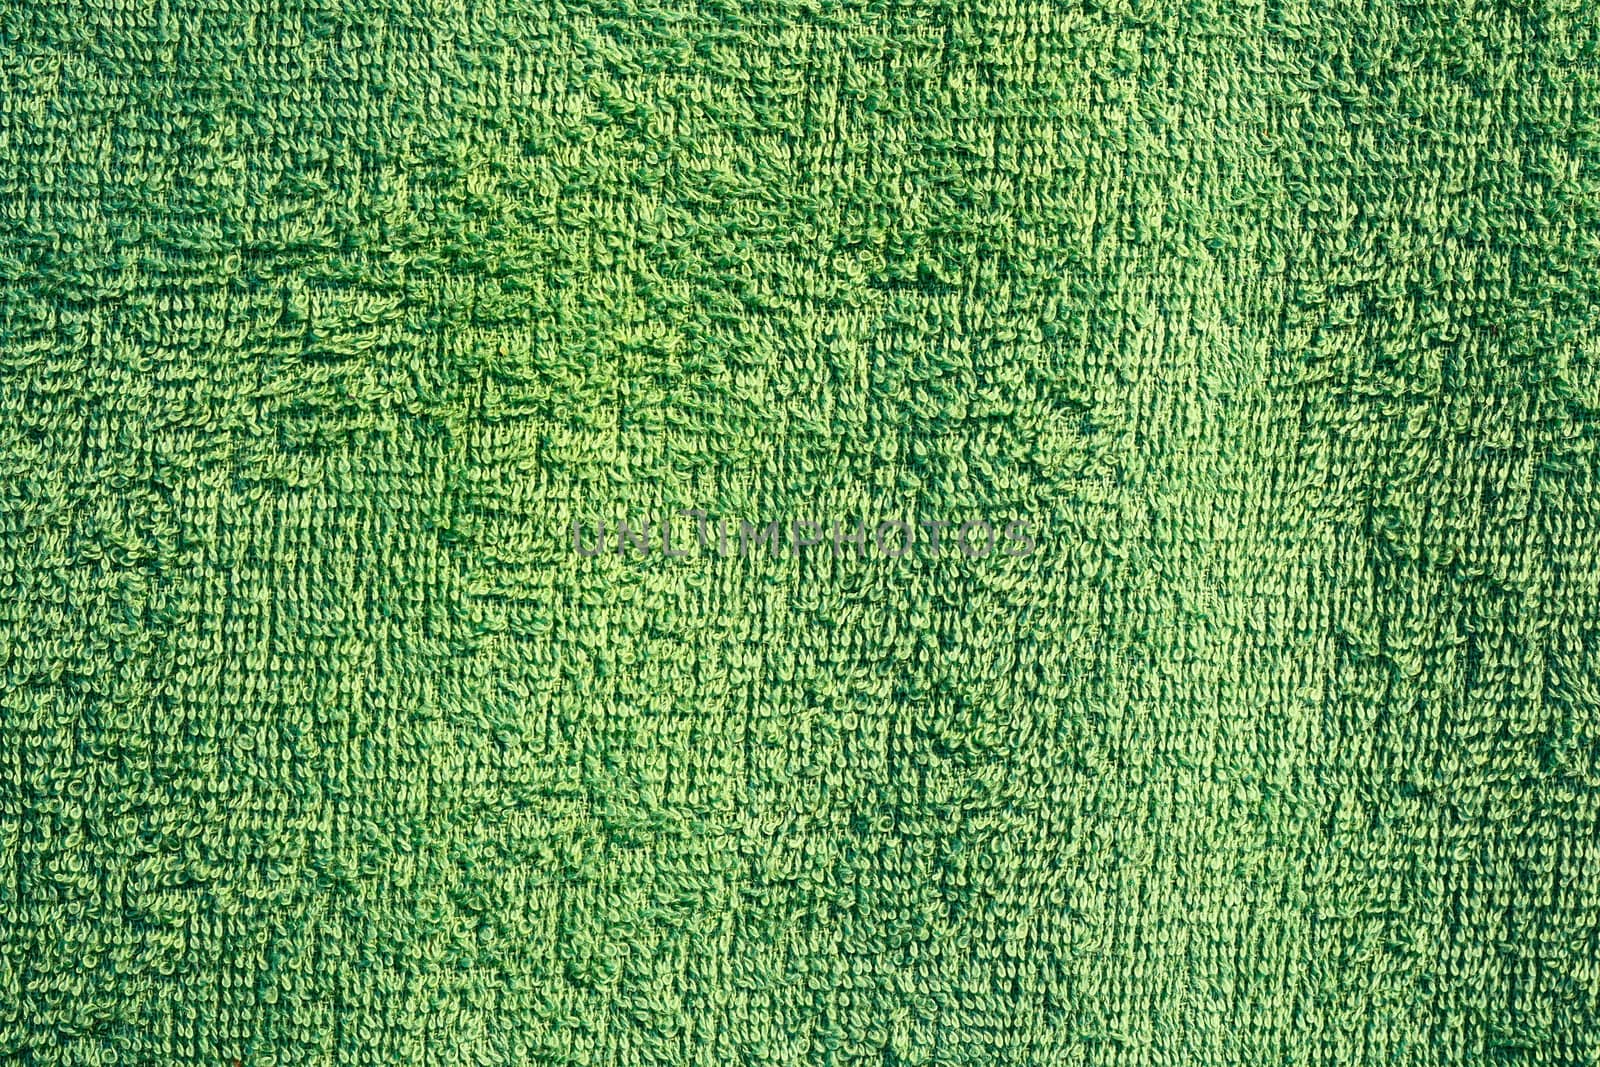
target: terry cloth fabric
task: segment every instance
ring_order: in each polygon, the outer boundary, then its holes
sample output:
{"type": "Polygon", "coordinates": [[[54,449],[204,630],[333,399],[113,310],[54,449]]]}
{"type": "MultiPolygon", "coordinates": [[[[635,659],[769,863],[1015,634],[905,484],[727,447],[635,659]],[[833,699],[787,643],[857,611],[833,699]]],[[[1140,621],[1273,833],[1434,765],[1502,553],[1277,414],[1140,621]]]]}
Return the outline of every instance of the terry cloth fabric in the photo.
{"type": "Polygon", "coordinates": [[[23,1065],[704,1065],[1593,1065],[1600,1061],[1600,15],[1580,1],[978,0],[11,0],[0,4],[0,1063],[23,1065]]]}

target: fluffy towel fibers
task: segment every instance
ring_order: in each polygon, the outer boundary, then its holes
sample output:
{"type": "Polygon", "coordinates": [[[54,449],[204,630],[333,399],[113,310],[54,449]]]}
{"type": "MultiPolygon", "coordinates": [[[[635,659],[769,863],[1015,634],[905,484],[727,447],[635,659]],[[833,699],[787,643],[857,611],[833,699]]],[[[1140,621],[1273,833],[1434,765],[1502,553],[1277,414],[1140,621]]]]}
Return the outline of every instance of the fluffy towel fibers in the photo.
{"type": "Polygon", "coordinates": [[[1600,14],[1572,0],[1061,0],[0,0],[0,1063],[23,1065],[753,1065],[1538,1065],[1600,1063],[1600,455],[1600,14]]]}

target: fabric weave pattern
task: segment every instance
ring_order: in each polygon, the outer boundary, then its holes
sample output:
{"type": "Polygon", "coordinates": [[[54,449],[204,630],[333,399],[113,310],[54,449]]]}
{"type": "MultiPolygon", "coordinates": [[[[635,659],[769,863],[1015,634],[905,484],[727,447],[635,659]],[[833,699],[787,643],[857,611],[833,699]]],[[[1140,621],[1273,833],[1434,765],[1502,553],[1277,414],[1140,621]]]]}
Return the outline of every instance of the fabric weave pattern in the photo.
{"type": "Polygon", "coordinates": [[[1600,1064],[1600,15],[1580,3],[765,0],[0,0],[0,1063],[27,1065],[1177,1065],[1600,1064]],[[699,512],[736,521],[1035,522],[1037,551],[865,558],[846,548],[758,556],[573,551],[572,524],[699,512]]]}

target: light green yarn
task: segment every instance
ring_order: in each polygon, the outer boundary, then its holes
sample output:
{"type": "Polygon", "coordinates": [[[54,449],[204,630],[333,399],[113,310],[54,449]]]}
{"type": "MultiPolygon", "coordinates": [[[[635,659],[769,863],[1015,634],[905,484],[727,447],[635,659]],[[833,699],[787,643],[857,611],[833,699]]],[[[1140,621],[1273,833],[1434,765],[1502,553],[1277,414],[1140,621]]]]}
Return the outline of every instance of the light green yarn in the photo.
{"type": "Polygon", "coordinates": [[[1600,1061],[1600,341],[1600,15],[1572,2],[677,3],[369,0],[0,0],[0,1063],[24,1065],[941,1065],[1593,1065],[1600,1061]],[[578,558],[571,523],[682,510],[756,521],[882,517],[1039,521],[1039,551],[982,558],[578,558]]]}

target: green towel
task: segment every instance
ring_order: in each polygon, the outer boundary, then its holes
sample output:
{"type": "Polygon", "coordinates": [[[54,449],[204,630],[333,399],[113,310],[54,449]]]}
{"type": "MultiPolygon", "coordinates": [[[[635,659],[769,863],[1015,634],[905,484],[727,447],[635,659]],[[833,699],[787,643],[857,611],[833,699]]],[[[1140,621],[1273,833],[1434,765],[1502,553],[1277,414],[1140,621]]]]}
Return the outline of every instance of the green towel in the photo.
{"type": "Polygon", "coordinates": [[[825,1067],[1600,1064],[1600,12],[1579,0],[1103,0],[0,0],[0,1064],[195,1067],[530,1065],[825,1067]]]}

